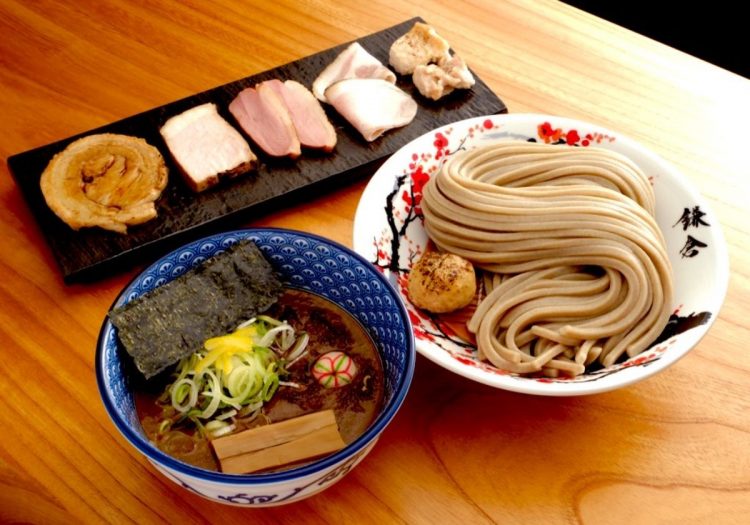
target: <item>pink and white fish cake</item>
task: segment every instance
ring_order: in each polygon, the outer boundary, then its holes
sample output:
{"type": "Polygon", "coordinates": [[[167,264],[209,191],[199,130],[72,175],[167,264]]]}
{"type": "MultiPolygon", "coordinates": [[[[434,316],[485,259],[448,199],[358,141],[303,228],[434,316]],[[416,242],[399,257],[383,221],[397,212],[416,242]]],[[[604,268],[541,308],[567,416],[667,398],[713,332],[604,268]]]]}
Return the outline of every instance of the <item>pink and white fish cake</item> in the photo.
{"type": "Polygon", "coordinates": [[[325,354],[318,358],[313,366],[312,371],[314,377],[320,384],[326,388],[337,388],[351,383],[357,372],[357,366],[351,357],[344,353],[339,351],[333,351],[325,354]]]}

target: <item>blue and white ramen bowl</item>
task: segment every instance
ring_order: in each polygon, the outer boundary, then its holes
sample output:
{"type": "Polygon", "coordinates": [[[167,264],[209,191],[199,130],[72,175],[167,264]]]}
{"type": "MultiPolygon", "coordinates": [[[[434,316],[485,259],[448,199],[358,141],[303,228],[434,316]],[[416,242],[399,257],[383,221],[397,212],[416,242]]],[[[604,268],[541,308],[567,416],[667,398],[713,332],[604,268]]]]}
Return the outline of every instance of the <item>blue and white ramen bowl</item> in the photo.
{"type": "Polygon", "coordinates": [[[244,239],[251,239],[263,252],[286,285],[314,292],[332,301],[354,316],[367,330],[375,342],[383,362],[385,377],[384,405],[380,413],[364,434],[341,450],[303,466],[276,473],[235,475],[205,470],[182,462],[164,453],[149,441],[141,426],[136,410],[129,378],[121,360],[125,353],[118,341],[115,329],[108,319],[104,321],[98,341],[95,364],[99,390],[107,412],[122,435],[162,473],[177,484],[206,498],[223,503],[255,507],[285,504],[308,497],[326,488],[342,478],[366,456],[400,407],[410,386],[415,364],[415,344],[409,317],[398,294],[382,273],[360,256],[342,245],[316,235],[283,229],[265,228],[239,230],[213,235],[178,248],[155,262],[138,275],[121,293],[112,308],[120,306],[176,278],[213,255],[244,239]]]}

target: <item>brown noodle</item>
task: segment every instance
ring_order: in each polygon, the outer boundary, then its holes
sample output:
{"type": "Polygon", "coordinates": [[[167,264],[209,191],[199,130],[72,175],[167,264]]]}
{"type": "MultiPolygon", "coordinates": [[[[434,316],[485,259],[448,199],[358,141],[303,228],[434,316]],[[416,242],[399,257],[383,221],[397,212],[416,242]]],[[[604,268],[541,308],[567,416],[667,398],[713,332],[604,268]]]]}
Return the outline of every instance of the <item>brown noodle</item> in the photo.
{"type": "Polygon", "coordinates": [[[614,364],[625,352],[629,357],[644,351],[665,327],[670,313],[673,289],[671,268],[662,235],[654,219],[655,197],[649,180],[635,164],[618,153],[605,149],[562,147],[543,144],[509,141],[454,154],[424,188],[422,203],[427,234],[440,249],[463,256],[482,269],[486,294],[468,324],[468,330],[476,335],[479,356],[498,367],[521,374],[579,375],[595,360],[605,367],[614,364]]]}

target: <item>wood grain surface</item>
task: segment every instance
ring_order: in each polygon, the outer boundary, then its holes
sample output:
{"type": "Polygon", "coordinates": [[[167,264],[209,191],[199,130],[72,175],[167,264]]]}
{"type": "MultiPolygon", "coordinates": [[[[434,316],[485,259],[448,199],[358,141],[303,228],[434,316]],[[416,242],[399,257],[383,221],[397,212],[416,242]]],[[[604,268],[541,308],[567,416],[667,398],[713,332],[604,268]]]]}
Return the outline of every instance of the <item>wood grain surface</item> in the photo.
{"type": "MultiPolygon", "coordinates": [[[[750,237],[748,233],[750,81],[560,3],[548,1],[393,2],[381,1],[168,2],[108,0],[70,2],[5,0],[0,6],[1,171],[0,346],[4,373],[0,374],[0,522],[63,523],[601,523],[746,523],[750,512],[750,326],[747,316],[750,293],[750,237]],[[415,15],[429,20],[512,111],[558,114],[597,123],[633,137],[679,167],[705,195],[720,218],[729,247],[731,275],[727,299],[712,329],[692,353],[658,376],[623,390],[589,397],[561,399],[523,396],[472,383],[419,357],[413,385],[401,411],[364,462],[339,483],[316,497],[280,508],[248,510],[207,502],[166,480],[120,436],[100,403],[92,365],[99,326],[112,300],[138,269],[112,274],[93,284],[63,285],[53,257],[5,162],[11,154],[37,147],[294,60],[397,24],[415,15]]],[[[367,178],[335,187],[327,194],[247,220],[247,225],[272,225],[311,231],[351,245],[352,218],[367,178]]]]}

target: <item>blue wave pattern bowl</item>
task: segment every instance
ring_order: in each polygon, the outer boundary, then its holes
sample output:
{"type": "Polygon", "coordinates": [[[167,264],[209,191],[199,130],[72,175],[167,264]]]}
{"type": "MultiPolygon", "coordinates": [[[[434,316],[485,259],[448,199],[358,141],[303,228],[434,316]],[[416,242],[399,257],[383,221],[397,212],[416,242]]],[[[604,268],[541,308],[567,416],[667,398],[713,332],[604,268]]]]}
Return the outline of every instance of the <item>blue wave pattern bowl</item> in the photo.
{"type": "Polygon", "coordinates": [[[118,307],[170,281],[241,240],[250,239],[260,248],[286,285],[314,292],[336,303],[358,319],[375,341],[383,361],[385,376],[385,400],[383,409],[375,421],[363,435],[340,451],[304,466],[277,473],[245,475],[233,475],[204,470],[179,461],[164,453],[150,443],[140,425],[128,379],[121,361],[124,351],[119,345],[113,325],[107,319],[103,324],[98,341],[95,364],[100,395],[113,422],[126,439],[168,478],[187,489],[207,498],[223,503],[256,507],[285,504],[311,496],[338,481],[361,461],[372,448],[403,402],[412,379],[415,360],[414,338],[408,315],[397,293],[384,276],[362,257],[339,244],[315,235],[288,230],[267,228],[239,230],[213,235],[178,248],[149,266],[123,290],[112,307],[118,307]]]}

